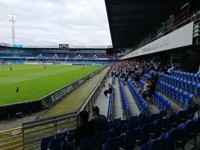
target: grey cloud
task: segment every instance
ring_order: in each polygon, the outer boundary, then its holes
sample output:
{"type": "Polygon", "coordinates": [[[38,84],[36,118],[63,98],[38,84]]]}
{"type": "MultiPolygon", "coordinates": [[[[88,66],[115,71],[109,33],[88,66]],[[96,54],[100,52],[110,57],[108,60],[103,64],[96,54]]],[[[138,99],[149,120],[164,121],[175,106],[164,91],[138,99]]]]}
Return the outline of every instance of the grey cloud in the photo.
{"type": "Polygon", "coordinates": [[[0,3],[0,42],[11,43],[11,24],[8,20],[8,13],[14,13],[18,15],[16,25],[16,43],[21,44],[30,45],[28,44],[41,45],[56,45],[60,43],[67,43],[75,45],[97,45],[102,46],[111,45],[111,39],[110,34],[105,7],[104,0],[39,0],[1,0],[0,3]]]}

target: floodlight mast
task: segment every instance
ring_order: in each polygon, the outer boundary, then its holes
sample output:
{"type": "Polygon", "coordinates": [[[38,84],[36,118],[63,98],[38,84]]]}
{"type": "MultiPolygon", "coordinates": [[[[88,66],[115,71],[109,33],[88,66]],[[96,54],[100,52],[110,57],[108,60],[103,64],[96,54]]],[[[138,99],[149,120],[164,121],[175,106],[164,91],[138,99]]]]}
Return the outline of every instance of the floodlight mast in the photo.
{"type": "Polygon", "coordinates": [[[15,24],[14,24],[17,20],[17,15],[15,14],[10,14],[8,15],[9,17],[9,21],[11,21],[12,25],[12,45],[16,44],[15,43],[15,24]]]}

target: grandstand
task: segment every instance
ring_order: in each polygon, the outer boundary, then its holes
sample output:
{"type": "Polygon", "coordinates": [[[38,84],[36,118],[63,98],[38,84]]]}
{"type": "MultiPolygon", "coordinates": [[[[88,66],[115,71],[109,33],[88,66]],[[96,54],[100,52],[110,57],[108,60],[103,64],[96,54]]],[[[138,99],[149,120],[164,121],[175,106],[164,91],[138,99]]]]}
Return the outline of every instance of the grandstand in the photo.
{"type": "MultiPolygon", "coordinates": [[[[200,74],[198,71],[200,63],[200,2],[197,0],[186,0],[182,1],[174,0],[161,1],[155,0],[150,1],[144,0],[105,0],[111,35],[113,44],[113,48],[71,48],[67,49],[53,48],[16,48],[3,45],[0,48],[0,63],[5,64],[52,64],[75,65],[102,65],[103,67],[55,92],[50,95],[39,102],[26,103],[19,107],[25,107],[34,108],[34,111],[40,113],[33,119],[22,123],[20,127],[13,128],[6,130],[0,132],[0,149],[4,150],[19,149],[30,150],[34,149],[67,150],[67,142],[80,122],[78,115],[81,111],[86,110],[91,114],[91,110],[92,106],[99,106],[101,114],[107,116],[108,120],[107,129],[98,136],[86,138],[82,139],[79,146],[80,150],[93,150],[97,149],[106,150],[131,150],[135,149],[148,150],[173,150],[177,149],[196,150],[200,149],[200,74]],[[113,86],[113,90],[105,97],[104,92],[107,88],[108,82],[113,86]],[[68,109],[72,107],[74,111],[62,113],[64,108],[68,109]],[[64,90],[64,94],[60,94],[64,90]],[[62,99],[66,96],[66,100],[62,99]]],[[[2,106],[0,110],[0,114],[7,114],[18,105],[14,106],[2,106]]],[[[19,112],[18,108],[15,113],[19,112]]]]}
{"type": "Polygon", "coordinates": [[[75,64],[96,65],[107,65],[115,63],[118,59],[119,58],[112,56],[114,55],[107,55],[108,51],[107,49],[103,48],[79,48],[81,49],[73,48],[66,49],[54,48],[29,48],[23,47],[25,48],[17,48],[0,46],[0,62],[2,63],[23,64],[37,64],[35,63],[41,64],[45,64],[43,63],[50,64],[57,64],[61,63],[66,64],[75,64]]]}

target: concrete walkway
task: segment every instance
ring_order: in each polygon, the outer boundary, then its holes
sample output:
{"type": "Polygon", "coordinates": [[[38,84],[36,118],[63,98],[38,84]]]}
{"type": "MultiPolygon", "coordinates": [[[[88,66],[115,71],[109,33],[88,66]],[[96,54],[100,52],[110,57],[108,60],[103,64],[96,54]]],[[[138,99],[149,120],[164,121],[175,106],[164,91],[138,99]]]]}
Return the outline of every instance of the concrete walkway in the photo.
{"type": "Polygon", "coordinates": [[[114,102],[113,106],[114,104],[113,108],[114,106],[113,111],[114,111],[113,114],[114,112],[113,118],[116,119],[120,118],[123,119],[123,115],[121,101],[120,95],[119,88],[118,80],[116,78],[115,81],[115,85],[113,86],[114,88],[114,102]]]}
{"type": "Polygon", "coordinates": [[[108,77],[107,76],[105,83],[105,87],[102,87],[102,88],[95,102],[94,106],[98,106],[100,110],[100,114],[102,114],[106,116],[107,116],[109,101],[109,93],[107,97],[104,95],[104,92],[107,88],[108,90],[108,83],[111,83],[112,82],[112,78],[108,77]]]}

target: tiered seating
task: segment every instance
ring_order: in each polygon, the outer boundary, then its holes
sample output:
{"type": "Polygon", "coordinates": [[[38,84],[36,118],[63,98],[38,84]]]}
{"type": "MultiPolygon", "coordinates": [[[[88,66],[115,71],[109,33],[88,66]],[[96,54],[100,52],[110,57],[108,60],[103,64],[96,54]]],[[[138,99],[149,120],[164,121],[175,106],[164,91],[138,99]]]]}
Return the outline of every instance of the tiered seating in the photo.
{"type": "Polygon", "coordinates": [[[172,86],[176,86],[174,87],[180,88],[185,91],[191,94],[193,94],[198,95],[199,93],[198,92],[200,87],[200,83],[199,82],[195,82],[194,79],[192,80],[184,78],[176,77],[170,75],[166,75],[164,74],[160,77],[160,81],[162,81],[171,85],[172,86]]]}
{"type": "Polygon", "coordinates": [[[129,107],[128,102],[126,98],[122,84],[119,77],[118,78],[119,87],[120,93],[121,101],[123,112],[123,113],[127,118],[129,114],[128,115],[129,111],[128,113],[129,107]]]}
{"type": "Polygon", "coordinates": [[[155,92],[152,96],[152,100],[153,102],[156,106],[158,108],[161,110],[166,110],[170,108],[171,104],[170,100],[166,98],[160,94],[158,93],[160,92],[155,91],[155,92]]]}
{"type": "Polygon", "coordinates": [[[181,85],[181,89],[182,87],[185,91],[190,92],[190,93],[195,95],[196,96],[200,96],[200,75],[188,72],[185,72],[176,70],[172,72],[172,74],[176,80],[179,79],[176,83],[177,83],[180,88],[181,85]]]}
{"type": "Polygon", "coordinates": [[[131,80],[127,80],[126,82],[131,92],[132,96],[133,96],[136,103],[142,114],[143,113],[147,110],[147,104],[146,103],[137,90],[130,81],[131,80]]]}
{"type": "Polygon", "coordinates": [[[189,92],[183,91],[180,87],[180,89],[176,87],[162,81],[158,81],[157,85],[156,86],[157,90],[158,90],[169,97],[170,98],[183,106],[187,108],[188,106],[192,104],[193,100],[193,94],[187,93],[189,92]]]}
{"type": "Polygon", "coordinates": [[[175,70],[170,74],[173,76],[179,78],[190,80],[193,82],[195,82],[199,83],[200,81],[200,75],[195,74],[193,73],[187,72],[176,70],[175,70]]]}
{"type": "MultiPolygon", "coordinates": [[[[101,134],[99,138],[97,139],[100,146],[102,150],[115,150],[119,148],[122,148],[127,150],[131,150],[138,146],[143,150],[152,148],[153,150],[157,146],[158,149],[163,147],[167,150],[175,149],[175,146],[183,149],[189,139],[193,139],[196,145],[197,140],[197,136],[200,131],[200,117],[194,118],[193,119],[195,112],[199,111],[199,105],[196,104],[186,110],[180,112],[166,117],[166,111],[161,111],[160,113],[151,115],[150,117],[146,117],[143,113],[137,116],[133,116],[125,120],[117,119],[109,122],[108,124],[107,131],[101,134]]],[[[42,139],[40,149],[61,149],[66,150],[65,143],[65,136],[69,137],[74,133],[74,129],[66,132],[57,134],[53,136],[47,137],[42,139]]],[[[95,142],[89,143],[87,141],[97,141],[93,139],[86,140],[88,139],[84,139],[81,141],[81,145],[90,146],[90,145],[94,147],[95,142]]]]}
{"type": "Polygon", "coordinates": [[[155,114],[150,117],[146,117],[142,115],[132,117],[127,120],[120,120],[109,122],[111,131],[112,131],[112,136],[110,137],[111,141],[107,140],[101,147],[106,150],[108,149],[111,150],[117,149],[120,147],[127,150],[131,150],[135,148],[135,144],[140,145],[142,150],[145,150],[145,148],[155,147],[156,144],[160,145],[156,148],[164,147],[168,150],[174,149],[176,145],[176,147],[183,148],[186,144],[188,139],[191,138],[196,142],[196,137],[199,132],[200,118],[194,118],[194,113],[200,108],[194,108],[197,106],[193,106],[190,110],[194,111],[187,111],[190,109],[183,111],[185,115],[179,115],[183,112],[168,116],[163,116],[163,112],[159,113],[160,114],[155,114]],[[121,131],[115,136],[114,130],[121,131]],[[174,137],[174,132],[179,132],[174,137]],[[124,132],[125,125],[127,130],[124,132]],[[122,138],[124,139],[124,143],[122,143],[122,138]],[[183,122],[183,117],[185,118],[183,122]],[[192,115],[192,118],[189,117],[192,115]]]}
{"type": "Polygon", "coordinates": [[[64,142],[65,137],[70,134],[71,134],[75,131],[73,130],[69,131],[68,131],[61,133],[59,133],[55,135],[46,137],[42,139],[40,148],[41,150],[54,149],[61,149],[62,146],[64,142]]]}

